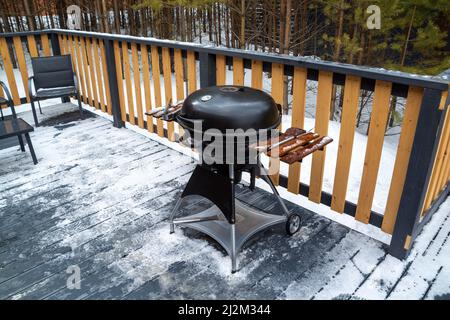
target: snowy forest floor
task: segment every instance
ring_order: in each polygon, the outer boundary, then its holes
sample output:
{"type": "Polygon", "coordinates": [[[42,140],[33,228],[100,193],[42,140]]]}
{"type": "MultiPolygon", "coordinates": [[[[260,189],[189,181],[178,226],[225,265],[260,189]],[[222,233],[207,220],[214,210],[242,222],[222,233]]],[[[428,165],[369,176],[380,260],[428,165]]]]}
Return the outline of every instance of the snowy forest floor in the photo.
{"type": "MultiPolygon", "coordinates": [[[[94,115],[78,120],[75,105],[65,104],[45,108],[42,125],[31,136],[39,161],[34,167],[29,152],[21,153],[17,146],[0,147],[0,286],[0,299],[197,299],[236,298],[289,299],[424,299],[450,298],[450,199],[444,203],[419,236],[407,261],[400,261],[388,255],[382,243],[351,229],[289,202],[287,207],[303,216],[303,229],[293,237],[287,237],[282,227],[276,227],[258,235],[245,246],[239,257],[239,273],[230,274],[230,259],[215,242],[197,233],[177,228],[175,234],[170,235],[167,218],[195,166],[191,158],[131,130],[114,128],[108,120],[94,115]],[[67,289],[67,280],[74,265],[80,268],[81,289],[67,289]]],[[[239,188],[239,198],[243,201],[272,213],[279,213],[273,197],[261,189],[251,193],[247,188],[239,188]]],[[[192,197],[184,203],[181,210],[187,213],[203,209],[208,203],[192,197]]],[[[21,116],[32,123],[29,111],[21,116]]]]}

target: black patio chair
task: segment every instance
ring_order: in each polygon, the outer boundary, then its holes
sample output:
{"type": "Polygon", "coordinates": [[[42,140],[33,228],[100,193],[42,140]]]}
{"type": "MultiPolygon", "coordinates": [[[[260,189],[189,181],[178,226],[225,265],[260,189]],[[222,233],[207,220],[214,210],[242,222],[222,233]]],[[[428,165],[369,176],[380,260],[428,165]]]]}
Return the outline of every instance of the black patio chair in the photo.
{"type": "MultiPolygon", "coordinates": [[[[80,117],[83,118],[83,114],[82,110],[78,84],[76,76],[73,70],[72,63],[70,55],[58,55],[60,56],[36,57],[31,59],[33,72],[33,76],[29,78],[28,82],[31,104],[35,126],[39,125],[35,107],[35,102],[53,98],[65,98],[73,96],[77,99],[80,112],[80,117]],[[35,90],[33,94],[32,88],[33,82],[35,90]]],[[[39,104],[40,113],[42,114],[42,111],[39,104]]]]}
{"type": "Polygon", "coordinates": [[[0,111],[2,105],[6,105],[10,107],[11,111],[11,118],[6,120],[5,119],[2,111],[1,113],[0,128],[0,139],[4,139],[12,137],[17,136],[19,141],[20,147],[22,152],[25,152],[25,148],[22,136],[23,135],[25,136],[34,164],[36,165],[38,161],[37,160],[31,140],[29,133],[35,130],[34,128],[22,119],[17,117],[11,95],[6,85],[0,80],[0,86],[2,87],[5,94],[6,98],[0,97],[0,111]]]}

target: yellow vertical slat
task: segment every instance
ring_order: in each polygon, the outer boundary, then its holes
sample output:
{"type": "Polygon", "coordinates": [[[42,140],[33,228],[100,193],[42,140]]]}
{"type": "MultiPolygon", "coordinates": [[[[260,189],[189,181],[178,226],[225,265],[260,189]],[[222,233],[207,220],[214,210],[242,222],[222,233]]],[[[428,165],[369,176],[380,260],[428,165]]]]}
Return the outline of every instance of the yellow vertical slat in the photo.
{"type": "MultiPolygon", "coordinates": [[[[182,54],[180,49],[175,49],[174,52],[174,65],[176,81],[176,95],[177,101],[179,101],[184,100],[185,96],[184,87],[184,72],[182,54]]],[[[178,136],[181,137],[185,134],[184,133],[182,126],[178,126],[178,136]]]]}
{"type": "MultiPolygon", "coordinates": [[[[158,47],[153,46],[151,47],[152,67],[153,83],[154,87],[155,103],[156,107],[162,107],[161,86],[160,76],[160,72],[158,47]]],[[[164,137],[164,129],[162,120],[159,117],[157,120],[157,133],[160,137],[164,137]]]]}
{"type": "Polygon", "coordinates": [[[83,102],[87,104],[88,104],[88,93],[86,88],[84,72],[83,62],[81,53],[82,49],[81,41],[79,37],[74,37],[74,48],[76,52],[76,57],[79,74],[78,75],[83,94],[83,102]]]}
{"type": "Polygon", "coordinates": [[[345,82],[340,132],[338,147],[338,152],[333,187],[331,209],[342,214],[344,212],[351,161],[352,157],[353,145],[356,126],[361,79],[355,76],[347,75],[345,82]]]}
{"type": "Polygon", "coordinates": [[[126,88],[127,96],[127,100],[129,119],[130,123],[134,125],[135,123],[135,114],[133,96],[133,92],[131,78],[130,62],[129,58],[128,49],[128,45],[126,41],[122,41],[123,68],[125,79],[126,88]]]}
{"type": "Polygon", "coordinates": [[[447,151],[446,155],[447,157],[446,164],[445,164],[442,176],[442,184],[444,188],[449,182],[450,178],[450,139],[447,145],[447,151]]]}
{"type": "Polygon", "coordinates": [[[83,70],[85,81],[87,96],[87,103],[90,105],[94,106],[93,101],[92,103],[93,98],[91,85],[90,80],[90,76],[88,64],[86,44],[85,39],[84,37],[80,37],[80,42],[81,40],[80,46],[82,62],[83,70]]]}
{"type": "Polygon", "coordinates": [[[98,76],[96,76],[95,68],[94,64],[98,64],[97,61],[95,63],[93,60],[92,46],[91,41],[94,41],[94,39],[86,38],[86,44],[88,62],[89,66],[90,76],[90,80],[92,91],[93,97],[92,95],[93,105],[96,109],[100,108],[100,106],[97,87],[98,80],[98,76]]]}
{"type": "Polygon", "coordinates": [[[26,62],[25,57],[23,50],[21,38],[18,36],[14,37],[13,36],[13,41],[17,59],[21,75],[23,87],[25,91],[26,97],[27,102],[30,102],[29,96],[28,83],[28,79],[29,75],[28,74],[26,62]]]}
{"type": "Polygon", "coordinates": [[[59,34],[58,37],[58,41],[60,48],[60,50],[62,55],[66,54],[66,51],[65,40],[63,36],[64,35],[59,34]]]}
{"type": "Polygon", "coordinates": [[[447,146],[449,131],[450,133],[450,115],[449,117],[450,112],[447,111],[445,117],[444,125],[442,131],[438,148],[434,162],[431,176],[426,196],[423,210],[425,211],[428,209],[440,190],[440,186],[438,184],[438,178],[442,168],[446,146],[447,146]]]}
{"type": "MultiPolygon", "coordinates": [[[[330,114],[330,108],[332,93],[333,79],[333,75],[331,72],[321,71],[319,72],[317,97],[316,108],[315,123],[314,132],[315,132],[322,136],[326,136],[328,133],[328,129],[330,114]]],[[[326,154],[326,146],[323,151],[314,152],[312,160],[309,195],[309,199],[317,204],[321,202],[323,178],[326,154]]]]}
{"type": "MultiPolygon", "coordinates": [[[[448,89],[447,91],[443,91],[441,97],[440,103],[439,106],[439,110],[444,110],[446,106],[446,102],[448,98],[448,89]]],[[[450,87],[450,84],[449,85],[450,87]]]]}
{"type": "Polygon", "coordinates": [[[234,57],[233,60],[233,84],[236,85],[243,86],[244,84],[244,63],[242,58],[234,57]]]}
{"type": "MultiPolygon", "coordinates": [[[[109,77],[107,68],[106,55],[103,40],[99,40],[102,64],[102,80],[104,85],[106,98],[106,107],[108,114],[112,115],[112,105],[110,93],[109,81],[109,77]]],[[[119,92],[120,94],[120,89],[119,92]]],[[[120,97],[119,100],[120,102],[120,97]]]]}
{"type": "MultiPolygon", "coordinates": [[[[165,100],[166,106],[171,100],[173,103],[172,90],[171,67],[170,55],[169,48],[162,48],[163,75],[164,79],[165,100]]],[[[175,141],[174,132],[174,122],[167,122],[167,132],[169,141],[175,141]]]]}
{"type": "Polygon", "coordinates": [[[448,184],[450,181],[450,158],[449,161],[446,172],[445,177],[448,184]]]}
{"type": "MultiPolygon", "coordinates": [[[[448,180],[447,179],[448,166],[450,165],[450,138],[448,135],[447,137],[447,145],[444,152],[443,166],[440,174],[438,178],[438,184],[439,188],[438,192],[440,193],[442,190],[446,185],[448,180]]],[[[448,121],[450,122],[450,118],[448,121]]]]}
{"type": "Polygon", "coordinates": [[[442,136],[441,135],[442,143],[442,154],[441,167],[436,178],[437,182],[436,187],[434,193],[434,200],[439,195],[445,185],[443,179],[444,169],[445,171],[445,165],[447,161],[449,154],[448,145],[450,141],[450,108],[447,112],[445,125],[442,136]]]}
{"type": "Polygon", "coordinates": [[[65,54],[70,54],[69,43],[69,37],[65,35],[62,35],[63,42],[65,49],[65,54]]]}
{"type": "Polygon", "coordinates": [[[177,100],[180,101],[184,99],[185,98],[184,85],[184,74],[183,65],[182,54],[180,49],[175,49],[174,52],[174,65],[176,81],[176,92],[177,100]]]}
{"type": "Polygon", "coordinates": [[[106,113],[105,95],[104,97],[103,77],[101,73],[101,62],[99,54],[99,48],[98,43],[96,38],[92,38],[93,44],[92,43],[93,51],[93,64],[95,65],[96,73],[96,79],[97,79],[96,83],[98,86],[98,99],[100,106],[101,110],[106,113]]]}
{"type": "Polygon", "coordinates": [[[77,41],[75,37],[68,36],[68,37],[67,41],[70,53],[71,53],[72,63],[77,78],[80,96],[81,94],[83,97],[83,103],[85,98],[86,95],[85,90],[83,85],[84,81],[81,75],[82,71],[82,69],[78,59],[79,57],[77,46],[77,41]]]}
{"type": "Polygon", "coordinates": [[[138,117],[138,125],[140,128],[144,128],[143,110],[142,105],[142,97],[140,81],[140,74],[139,59],[137,46],[136,42],[131,44],[132,55],[133,67],[134,87],[135,91],[136,105],[138,117]]]}
{"type": "Polygon", "coordinates": [[[119,95],[121,113],[121,117],[123,122],[126,122],[127,120],[126,116],[127,114],[125,106],[126,102],[125,101],[124,89],[123,80],[123,73],[122,68],[121,53],[120,46],[118,41],[114,41],[114,48],[115,62],[117,79],[119,95]]]}
{"type": "Polygon", "coordinates": [[[226,57],[222,55],[217,55],[216,58],[216,81],[217,85],[225,85],[226,83],[226,57]]]}
{"type": "MultiPolygon", "coordinates": [[[[306,94],[307,74],[307,70],[303,68],[294,68],[293,87],[293,93],[292,114],[292,118],[291,127],[304,128],[305,107],[306,103],[306,94]]],[[[298,162],[293,164],[289,165],[288,178],[288,182],[287,189],[291,192],[297,194],[299,193],[300,173],[301,169],[301,164],[298,162]]]]}
{"type": "Polygon", "coordinates": [[[197,90],[197,84],[196,69],[196,65],[195,52],[191,51],[187,51],[187,66],[188,94],[189,94],[197,90]]]}
{"type": "MultiPolygon", "coordinates": [[[[282,105],[283,103],[284,82],[283,80],[284,66],[281,64],[272,63],[272,77],[271,90],[271,94],[275,102],[282,105]]],[[[274,184],[277,185],[279,184],[279,178],[280,160],[277,158],[271,158],[269,163],[269,167],[270,177],[274,184]]],[[[281,131],[281,124],[279,128],[281,131]]]]}
{"type": "Polygon", "coordinates": [[[387,233],[392,234],[402,194],[407,172],[408,165],[414,139],[423,93],[423,88],[415,87],[410,87],[408,93],[403,121],[402,128],[397,151],[391,183],[381,229],[387,233]]]}
{"type": "Polygon", "coordinates": [[[251,79],[251,85],[253,88],[261,90],[263,86],[263,65],[262,61],[256,60],[252,60],[251,79]]]}
{"type": "MultiPolygon", "coordinates": [[[[148,57],[148,50],[146,45],[145,44],[141,44],[141,55],[142,67],[144,87],[145,99],[145,109],[148,113],[152,108],[151,94],[150,81],[150,75],[148,57]]],[[[147,129],[149,132],[153,132],[153,117],[149,116],[148,115],[146,119],[147,123],[147,129]]]]}
{"type": "Polygon", "coordinates": [[[18,91],[16,82],[12,63],[6,39],[4,38],[0,38],[0,55],[2,56],[5,70],[9,86],[9,89],[11,93],[14,105],[20,105],[21,103],[20,97],[18,91]]]}
{"type": "Polygon", "coordinates": [[[67,54],[70,54],[72,62],[72,66],[74,70],[74,71],[77,75],[78,78],[78,73],[77,68],[74,51],[73,48],[73,41],[71,37],[72,36],[67,36],[66,41],[66,50],[67,54]]]}
{"type": "Polygon", "coordinates": [[[49,42],[48,35],[46,34],[41,34],[41,41],[43,49],[44,56],[51,56],[50,44],[49,42]]]}
{"type": "Polygon", "coordinates": [[[38,57],[39,55],[37,48],[36,43],[35,37],[32,35],[28,35],[27,37],[27,41],[29,50],[31,57],[38,57]]]}
{"type": "Polygon", "coordinates": [[[359,221],[365,223],[369,222],[379,168],[383,144],[385,131],[389,113],[390,105],[390,98],[392,83],[377,80],[375,86],[374,97],[370,122],[363,172],[360,188],[357,208],[355,218],[359,221]]]}

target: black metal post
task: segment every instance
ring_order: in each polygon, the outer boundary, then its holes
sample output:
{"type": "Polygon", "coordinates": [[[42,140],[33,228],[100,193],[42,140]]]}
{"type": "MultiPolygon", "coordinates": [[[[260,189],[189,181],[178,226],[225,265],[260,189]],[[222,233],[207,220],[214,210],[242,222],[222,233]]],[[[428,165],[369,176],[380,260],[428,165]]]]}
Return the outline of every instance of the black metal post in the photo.
{"type": "Polygon", "coordinates": [[[58,35],[55,33],[51,33],[47,35],[50,37],[50,40],[53,53],[53,55],[61,55],[61,50],[58,38],[58,35]]]}
{"type": "Polygon", "coordinates": [[[434,162],[445,117],[445,112],[439,109],[439,104],[442,92],[438,90],[429,89],[425,89],[413,144],[403,191],[395,225],[389,249],[390,254],[402,260],[407,257],[415,237],[415,230],[419,223],[421,215],[421,211],[425,200],[428,184],[431,177],[432,169],[434,162]]]}
{"type": "Polygon", "coordinates": [[[114,127],[120,128],[125,126],[125,125],[122,119],[121,112],[119,96],[118,92],[117,75],[115,64],[115,58],[114,53],[113,40],[106,40],[105,38],[104,42],[105,46],[106,64],[107,64],[108,80],[110,90],[111,102],[112,106],[111,106],[113,118],[113,123],[114,127]]]}
{"type": "Polygon", "coordinates": [[[201,52],[199,53],[200,67],[200,87],[202,88],[216,85],[216,55],[207,53],[205,52],[201,52]]]}

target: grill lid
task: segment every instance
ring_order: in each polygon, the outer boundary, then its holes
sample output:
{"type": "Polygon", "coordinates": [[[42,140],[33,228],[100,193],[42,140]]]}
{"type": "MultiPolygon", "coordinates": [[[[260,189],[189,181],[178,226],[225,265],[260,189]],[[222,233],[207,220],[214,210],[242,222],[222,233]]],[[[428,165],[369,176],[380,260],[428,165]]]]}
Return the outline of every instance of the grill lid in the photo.
{"type": "Polygon", "coordinates": [[[178,122],[183,126],[189,128],[193,128],[192,120],[203,120],[202,129],[205,130],[213,128],[218,129],[223,132],[227,129],[240,129],[247,130],[251,128],[258,130],[263,129],[271,129],[277,127],[281,120],[280,113],[276,103],[270,95],[260,90],[242,86],[212,86],[195,91],[185,99],[180,113],[177,118],[178,122]]]}

